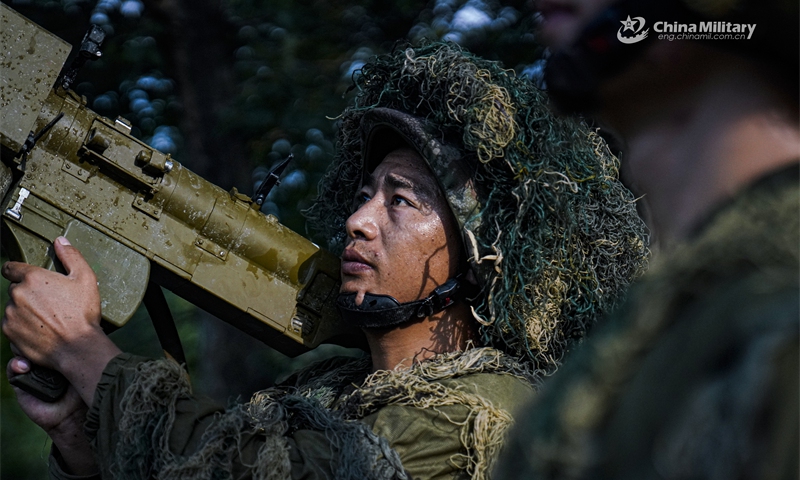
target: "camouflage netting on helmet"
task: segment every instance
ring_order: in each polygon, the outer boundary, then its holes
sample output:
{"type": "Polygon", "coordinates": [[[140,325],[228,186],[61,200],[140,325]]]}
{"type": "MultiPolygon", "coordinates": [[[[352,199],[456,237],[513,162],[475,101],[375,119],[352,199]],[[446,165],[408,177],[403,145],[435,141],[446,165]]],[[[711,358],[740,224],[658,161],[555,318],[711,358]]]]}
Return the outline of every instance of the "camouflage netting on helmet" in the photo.
{"type": "Polygon", "coordinates": [[[360,121],[365,112],[378,106],[396,109],[428,120],[439,127],[443,138],[460,138],[463,156],[479,160],[474,180],[480,203],[479,218],[461,222],[468,225],[480,224],[474,231],[465,230],[465,249],[485,291],[472,305],[486,343],[533,362],[534,367],[548,374],[556,368],[571,340],[581,337],[601,313],[614,305],[627,286],[646,266],[647,235],[631,194],[618,180],[618,162],[600,137],[580,121],[556,117],[548,110],[546,93],[496,63],[477,58],[453,44],[432,43],[415,48],[403,46],[364,65],[355,78],[356,102],[340,116],[338,154],[319,187],[318,199],[306,213],[310,223],[334,252],[340,252],[346,239],[344,226],[360,181],[361,160],[360,121]]]}

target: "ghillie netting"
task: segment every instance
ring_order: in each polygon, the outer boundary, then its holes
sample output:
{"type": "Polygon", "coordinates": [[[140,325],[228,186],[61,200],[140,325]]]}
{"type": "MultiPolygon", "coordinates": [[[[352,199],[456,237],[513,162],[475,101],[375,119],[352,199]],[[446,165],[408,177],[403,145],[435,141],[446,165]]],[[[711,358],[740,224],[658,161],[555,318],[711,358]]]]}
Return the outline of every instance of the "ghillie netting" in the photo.
{"type": "MultiPolygon", "coordinates": [[[[796,447],[783,450],[787,454],[767,454],[766,444],[787,446],[791,441],[767,442],[765,411],[779,411],[778,405],[792,405],[796,425],[797,401],[778,387],[797,379],[797,351],[798,341],[797,298],[800,263],[800,189],[797,170],[782,172],[745,191],[713,215],[686,241],[677,243],[657,259],[608,327],[572,360],[570,373],[559,378],[559,384],[537,402],[536,414],[521,420],[510,451],[532,453],[523,461],[506,463],[504,468],[521,476],[538,477],[596,478],[602,467],[625,455],[636,458],[635,449],[621,444],[646,438],[657,439],[649,447],[649,460],[663,478],[743,478],[756,471],[782,471],[780,465],[796,465],[796,447]],[[679,368],[680,376],[667,379],[652,373],[667,367],[667,359],[677,358],[691,368],[679,368]],[[623,406],[634,392],[664,392],[657,409],[641,395],[631,409],[623,406]],[[625,440],[613,433],[621,424],[637,426],[625,429],[625,440]],[[624,409],[624,421],[617,415],[624,409]]],[[[786,416],[774,415],[780,422],[786,424],[786,416]]],[[[776,427],[770,438],[781,438],[776,427]]]]}
{"type": "Polygon", "coordinates": [[[480,373],[514,376],[532,384],[537,382],[531,370],[500,351],[490,348],[471,348],[466,351],[440,355],[406,369],[370,373],[370,359],[338,358],[311,366],[295,376],[295,386],[269,389],[254,394],[249,403],[236,406],[217,416],[204,432],[199,449],[188,455],[178,455],[170,451],[170,435],[174,426],[179,401],[189,398],[190,388],[183,370],[171,360],[157,360],[140,363],[120,405],[122,412],[111,473],[118,479],[160,478],[165,480],[230,479],[237,463],[255,479],[285,479],[290,477],[291,465],[287,435],[301,429],[323,432],[333,451],[330,468],[336,479],[408,480],[397,452],[361,419],[391,404],[433,410],[451,406],[463,407],[467,419],[457,423],[442,411],[442,416],[458,427],[462,450],[451,459],[474,480],[486,479],[513,420],[510,413],[496,406],[481,396],[458,386],[446,386],[442,381],[480,373]],[[245,465],[241,448],[254,436],[262,439],[255,458],[245,465]],[[343,393],[345,389],[354,387],[357,382],[361,384],[350,393],[343,393]]]}
{"type": "Polygon", "coordinates": [[[477,58],[453,44],[432,43],[418,47],[401,47],[364,65],[354,78],[355,103],[340,116],[337,156],[320,184],[317,200],[306,213],[311,225],[334,252],[340,252],[346,240],[344,225],[360,182],[362,165],[360,123],[365,113],[376,107],[392,108],[424,119],[438,127],[442,138],[458,138],[463,157],[478,164],[473,180],[480,207],[472,218],[458,218],[464,229],[464,245],[472,267],[482,283],[483,292],[473,305],[474,316],[481,325],[483,342],[526,360],[543,373],[554,372],[570,342],[583,336],[596,319],[616,303],[630,282],[644,270],[648,252],[646,227],[637,214],[633,196],[618,180],[619,163],[599,136],[580,121],[556,117],[548,110],[546,93],[496,63],[477,58]]]}

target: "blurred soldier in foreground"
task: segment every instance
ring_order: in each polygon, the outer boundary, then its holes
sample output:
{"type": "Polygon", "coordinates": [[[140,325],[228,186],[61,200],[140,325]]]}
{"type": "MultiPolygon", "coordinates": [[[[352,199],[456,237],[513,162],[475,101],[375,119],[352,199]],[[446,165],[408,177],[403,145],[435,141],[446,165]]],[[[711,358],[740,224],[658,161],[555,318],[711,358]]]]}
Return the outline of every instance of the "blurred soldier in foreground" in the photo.
{"type": "Polygon", "coordinates": [[[662,1],[615,3],[607,0],[541,1],[541,33],[553,50],[546,77],[550,91],[563,107],[587,109],[618,131],[625,142],[623,162],[636,189],[646,196],[652,215],[653,233],[662,245],[648,273],[630,293],[624,307],[572,356],[525,414],[518,414],[518,426],[497,471],[498,478],[660,478],[669,479],[798,478],[798,249],[800,245],[798,174],[800,131],[798,127],[798,5],[797,1],[739,2],[662,1]],[[659,38],[660,22],[688,25],[714,21],[720,30],[747,23],[758,25],[749,40],[659,38]],[[626,45],[617,36],[628,41],[643,31],[649,40],[626,45]]]}
{"type": "MultiPolygon", "coordinates": [[[[371,349],[369,357],[332,359],[299,372],[281,386],[256,393],[248,403],[226,410],[193,396],[180,368],[168,360],[148,360],[121,353],[98,328],[99,307],[93,274],[75,248],[56,242],[56,251],[70,274],[63,276],[18,263],[7,263],[2,273],[13,282],[3,330],[24,358],[62,372],[74,387],[60,403],[48,405],[17,391],[22,408],[51,435],[56,447],[50,469],[55,477],[66,478],[64,470],[89,474],[99,469],[104,478],[486,478],[512,421],[510,412],[530,398],[543,375],[554,371],[567,347],[615,302],[646,263],[646,233],[630,194],[617,180],[617,163],[599,137],[579,122],[551,116],[544,93],[494,63],[478,59],[453,46],[437,44],[398,50],[367,63],[356,78],[357,99],[340,117],[338,154],[308,215],[333,250],[341,253],[342,288],[338,303],[345,319],[364,329],[371,349]]],[[[18,356],[9,365],[10,376],[26,371],[26,360],[18,356]]]]}

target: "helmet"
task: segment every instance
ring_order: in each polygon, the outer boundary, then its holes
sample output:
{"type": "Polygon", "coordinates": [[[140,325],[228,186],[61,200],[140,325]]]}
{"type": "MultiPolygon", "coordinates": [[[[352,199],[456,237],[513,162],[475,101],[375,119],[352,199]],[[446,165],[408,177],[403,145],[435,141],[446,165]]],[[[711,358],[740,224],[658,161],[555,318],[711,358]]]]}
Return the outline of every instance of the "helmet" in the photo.
{"type": "Polygon", "coordinates": [[[546,93],[497,63],[480,59],[449,43],[427,43],[418,47],[402,46],[365,64],[354,78],[355,102],[339,116],[338,153],[320,184],[317,199],[305,215],[332,251],[340,252],[346,241],[345,224],[364,174],[401,142],[412,146],[427,161],[447,199],[462,232],[464,252],[482,290],[470,304],[484,343],[508,352],[546,372],[555,369],[570,341],[581,337],[600,314],[614,305],[630,282],[645,269],[648,252],[646,227],[637,214],[633,195],[618,181],[618,162],[601,138],[581,121],[556,117],[548,110],[546,93]]]}

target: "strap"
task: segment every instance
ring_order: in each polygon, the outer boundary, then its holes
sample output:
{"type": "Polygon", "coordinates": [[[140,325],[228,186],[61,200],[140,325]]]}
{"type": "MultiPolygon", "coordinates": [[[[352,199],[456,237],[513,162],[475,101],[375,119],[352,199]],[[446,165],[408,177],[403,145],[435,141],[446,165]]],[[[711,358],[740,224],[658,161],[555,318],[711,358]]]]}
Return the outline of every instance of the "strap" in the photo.
{"type": "Polygon", "coordinates": [[[174,360],[188,372],[185,355],[175,323],[162,290],[160,286],[151,280],[146,289],[143,302],[149,314],[160,343],[167,357],[174,360]]]}
{"type": "Polygon", "coordinates": [[[348,293],[340,294],[337,299],[337,307],[346,321],[362,328],[384,328],[396,326],[407,321],[420,319],[437,313],[454,304],[460,295],[463,274],[459,274],[438,287],[425,299],[409,302],[401,303],[389,295],[365,294],[362,302],[359,306],[355,304],[356,293],[348,293]]]}

